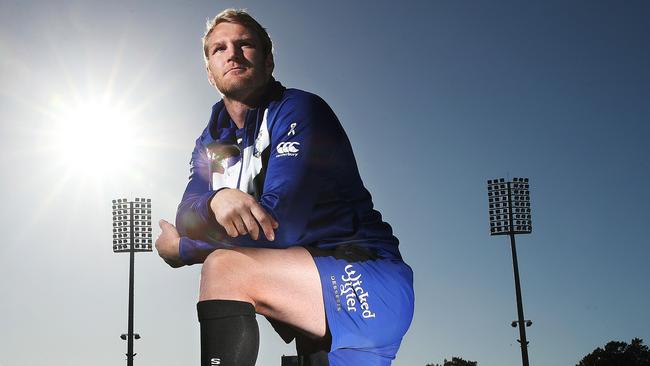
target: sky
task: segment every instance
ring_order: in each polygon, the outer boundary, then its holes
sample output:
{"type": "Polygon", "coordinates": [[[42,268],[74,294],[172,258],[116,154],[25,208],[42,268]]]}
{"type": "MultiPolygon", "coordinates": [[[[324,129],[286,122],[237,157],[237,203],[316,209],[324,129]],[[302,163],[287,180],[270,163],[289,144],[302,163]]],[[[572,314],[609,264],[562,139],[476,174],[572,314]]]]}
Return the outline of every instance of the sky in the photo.
{"type": "MultiPolygon", "coordinates": [[[[531,365],[575,365],[584,355],[612,340],[628,341],[637,336],[650,343],[650,244],[646,234],[650,215],[650,102],[650,5],[643,1],[327,1],[59,1],[0,1],[0,220],[4,227],[0,260],[0,366],[19,366],[46,362],[50,365],[114,365],[125,361],[126,343],[118,338],[127,328],[128,255],[112,253],[111,199],[151,197],[154,217],[172,220],[187,180],[191,150],[219,96],[207,83],[200,46],[205,20],[227,7],[246,7],[269,31],[274,43],[275,77],[285,85],[314,92],[330,103],[350,137],[365,185],[372,193],[375,206],[395,230],[403,256],[415,271],[416,312],[394,366],[421,366],[455,356],[476,361],[483,366],[512,366],[521,364],[517,330],[509,325],[517,317],[509,240],[489,235],[486,180],[494,178],[530,178],[534,232],[516,237],[525,315],[534,322],[527,332],[531,365]]],[[[143,337],[135,343],[136,365],[198,365],[199,335],[195,309],[200,265],[171,270],[153,252],[136,255],[135,330],[143,337]]],[[[280,365],[280,355],[293,353],[292,345],[285,345],[262,317],[259,365],[280,365]]]]}

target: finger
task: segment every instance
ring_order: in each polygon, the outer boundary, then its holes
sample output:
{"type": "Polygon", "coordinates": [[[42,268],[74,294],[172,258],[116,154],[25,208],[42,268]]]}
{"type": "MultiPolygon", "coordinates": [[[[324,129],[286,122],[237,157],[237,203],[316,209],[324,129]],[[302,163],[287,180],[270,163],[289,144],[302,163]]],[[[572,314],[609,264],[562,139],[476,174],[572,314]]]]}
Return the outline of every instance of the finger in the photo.
{"type": "Polygon", "coordinates": [[[232,237],[236,237],[238,236],[238,232],[233,222],[231,221],[226,221],[228,222],[224,222],[222,225],[226,231],[227,234],[232,237]]]}
{"type": "Polygon", "coordinates": [[[232,219],[226,218],[222,218],[216,217],[217,221],[218,224],[221,225],[226,232],[228,236],[234,237],[238,236],[238,233],[236,228],[233,223],[232,219]]]}
{"type": "Polygon", "coordinates": [[[259,227],[256,221],[250,212],[248,212],[243,215],[242,214],[242,219],[250,236],[253,240],[257,240],[259,237],[259,227]]]}
{"type": "Polygon", "coordinates": [[[275,221],[260,205],[255,205],[251,208],[251,212],[257,221],[260,225],[265,235],[268,240],[273,241],[275,237],[274,238],[273,223],[275,221]]]}
{"type": "Polygon", "coordinates": [[[175,236],[179,236],[178,232],[175,226],[172,224],[163,219],[159,220],[159,225],[162,231],[161,235],[164,233],[170,233],[170,232],[175,236]]]}
{"type": "Polygon", "coordinates": [[[240,235],[246,235],[248,232],[244,223],[241,217],[237,217],[233,219],[233,222],[237,231],[240,235]]]}
{"type": "Polygon", "coordinates": [[[270,221],[270,225],[271,225],[273,229],[277,229],[279,227],[279,223],[277,221],[272,215],[268,214],[260,204],[260,209],[264,212],[270,221]]]}

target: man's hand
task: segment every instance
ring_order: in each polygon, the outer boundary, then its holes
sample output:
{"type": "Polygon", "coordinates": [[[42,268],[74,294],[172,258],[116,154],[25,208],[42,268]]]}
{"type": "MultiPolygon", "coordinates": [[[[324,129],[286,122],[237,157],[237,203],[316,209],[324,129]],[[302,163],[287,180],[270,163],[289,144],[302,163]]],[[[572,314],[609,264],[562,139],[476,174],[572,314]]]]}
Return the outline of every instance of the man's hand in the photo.
{"type": "Polygon", "coordinates": [[[159,225],[162,231],[155,243],[156,248],[160,257],[162,257],[165,262],[175,269],[184,265],[180,257],[179,251],[180,235],[174,226],[168,222],[161,219],[159,225]]]}
{"type": "Polygon", "coordinates": [[[217,192],[210,202],[210,207],[213,212],[218,223],[226,230],[227,234],[233,237],[249,234],[253,240],[259,239],[259,232],[260,226],[265,236],[269,241],[274,241],[274,231],[279,225],[275,219],[265,211],[251,195],[236,189],[230,189],[226,188],[217,192]]]}

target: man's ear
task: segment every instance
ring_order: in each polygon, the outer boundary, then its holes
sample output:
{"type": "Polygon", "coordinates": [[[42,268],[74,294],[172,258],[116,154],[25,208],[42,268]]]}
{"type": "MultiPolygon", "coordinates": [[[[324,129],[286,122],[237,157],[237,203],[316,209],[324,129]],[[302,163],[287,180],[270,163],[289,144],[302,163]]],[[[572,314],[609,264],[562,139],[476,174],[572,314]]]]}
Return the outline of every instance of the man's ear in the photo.
{"type": "Polygon", "coordinates": [[[267,56],[265,62],[265,66],[268,76],[271,76],[273,72],[274,68],[274,61],[273,54],[270,52],[267,56]]]}
{"type": "Polygon", "coordinates": [[[211,85],[216,88],[216,84],[213,76],[208,66],[206,66],[206,71],[208,80],[211,85]]]}

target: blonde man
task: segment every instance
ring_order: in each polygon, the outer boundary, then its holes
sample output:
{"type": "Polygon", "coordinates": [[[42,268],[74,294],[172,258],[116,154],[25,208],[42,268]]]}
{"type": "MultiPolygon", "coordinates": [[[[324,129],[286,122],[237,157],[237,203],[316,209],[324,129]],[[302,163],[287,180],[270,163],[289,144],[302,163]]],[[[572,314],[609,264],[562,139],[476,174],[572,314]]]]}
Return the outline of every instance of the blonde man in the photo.
{"type": "Polygon", "coordinates": [[[390,365],[411,322],[414,300],[411,269],[402,260],[392,229],[373,208],[371,197],[361,181],[350,143],[334,113],[320,97],[304,91],[285,88],[272,77],[274,65],[271,40],[264,28],[246,12],[227,8],[210,22],[202,42],[208,79],[223,98],[213,106],[209,123],[198,139],[192,155],[190,179],[178,209],[175,227],[161,219],[162,233],[156,244],[160,256],[173,267],[203,263],[197,309],[201,327],[201,365],[255,365],[259,341],[256,313],[267,317],[286,343],[294,339],[303,365],[390,365]]]}

